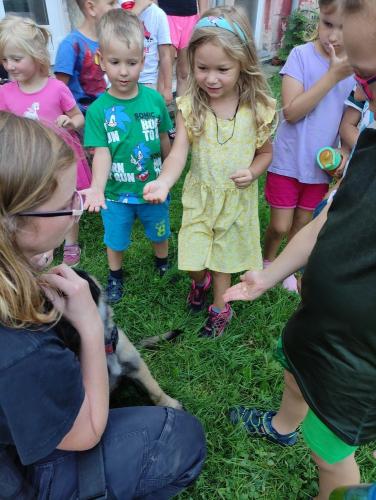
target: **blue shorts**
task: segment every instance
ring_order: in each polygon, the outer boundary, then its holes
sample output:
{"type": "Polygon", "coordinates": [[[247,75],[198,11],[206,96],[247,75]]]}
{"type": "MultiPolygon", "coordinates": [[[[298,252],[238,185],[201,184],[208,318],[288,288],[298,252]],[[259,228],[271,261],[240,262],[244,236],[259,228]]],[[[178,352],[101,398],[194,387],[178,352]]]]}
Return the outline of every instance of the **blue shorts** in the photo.
{"type": "Polygon", "coordinates": [[[159,243],[168,239],[170,235],[169,208],[169,197],[164,203],[158,204],[151,204],[147,203],[139,204],[128,204],[106,200],[107,209],[102,209],[101,213],[105,231],[104,238],[104,242],[106,246],[115,251],[124,251],[129,247],[132,228],[136,218],[139,218],[144,227],[146,237],[151,241],[155,243],[159,243]]]}

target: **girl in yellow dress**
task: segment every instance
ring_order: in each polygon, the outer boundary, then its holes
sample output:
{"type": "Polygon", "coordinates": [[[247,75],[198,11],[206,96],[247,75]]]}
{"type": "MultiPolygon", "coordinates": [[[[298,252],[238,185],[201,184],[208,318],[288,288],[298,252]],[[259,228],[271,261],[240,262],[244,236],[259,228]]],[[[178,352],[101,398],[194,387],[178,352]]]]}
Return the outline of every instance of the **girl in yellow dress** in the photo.
{"type": "Polygon", "coordinates": [[[244,14],[232,7],[221,7],[208,10],[195,27],[188,49],[190,71],[187,94],[177,100],[177,133],[171,152],[163,163],[162,172],[158,179],[147,184],[144,189],[144,199],[153,203],[163,202],[183,171],[189,150],[191,148],[191,166],[185,180],[182,198],[183,210],[182,226],[179,233],[178,268],[189,272],[193,282],[188,297],[188,306],[195,311],[203,309],[208,291],[213,283],[213,303],[209,308],[208,320],[199,335],[206,337],[220,337],[231,318],[233,309],[223,299],[223,293],[231,284],[231,274],[252,268],[262,269],[258,209],[258,177],[265,172],[272,159],[272,148],[269,138],[272,132],[275,116],[275,101],[270,97],[267,84],[261,72],[250,27],[244,14]]]}

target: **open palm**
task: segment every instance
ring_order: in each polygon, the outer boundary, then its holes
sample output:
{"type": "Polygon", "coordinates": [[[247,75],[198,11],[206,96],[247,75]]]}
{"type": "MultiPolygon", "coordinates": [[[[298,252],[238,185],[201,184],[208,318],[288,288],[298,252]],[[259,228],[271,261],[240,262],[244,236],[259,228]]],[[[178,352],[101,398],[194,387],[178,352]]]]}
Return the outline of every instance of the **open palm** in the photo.
{"type": "Polygon", "coordinates": [[[226,302],[237,300],[246,300],[250,301],[254,300],[263,294],[268,288],[263,277],[263,271],[248,271],[240,277],[241,281],[242,282],[229,288],[225,293],[223,297],[226,302]]]}

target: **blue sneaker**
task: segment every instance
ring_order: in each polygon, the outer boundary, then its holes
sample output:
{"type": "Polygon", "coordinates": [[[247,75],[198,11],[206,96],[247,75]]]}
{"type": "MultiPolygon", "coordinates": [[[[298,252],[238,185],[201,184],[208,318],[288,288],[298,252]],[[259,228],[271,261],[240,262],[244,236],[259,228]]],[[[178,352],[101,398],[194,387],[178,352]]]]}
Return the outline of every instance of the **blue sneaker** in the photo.
{"type": "Polygon", "coordinates": [[[110,275],[108,278],[108,284],[106,288],[106,295],[107,301],[109,304],[113,304],[119,302],[121,299],[123,295],[123,279],[115,278],[114,277],[110,275]]]}
{"type": "Polygon", "coordinates": [[[274,443],[284,446],[292,446],[297,442],[298,432],[294,431],[288,434],[279,434],[273,427],[271,423],[272,419],[277,412],[271,411],[261,411],[255,408],[246,408],[242,406],[238,406],[230,409],[229,416],[231,423],[235,425],[242,422],[243,426],[248,433],[255,437],[263,437],[274,443]]]}

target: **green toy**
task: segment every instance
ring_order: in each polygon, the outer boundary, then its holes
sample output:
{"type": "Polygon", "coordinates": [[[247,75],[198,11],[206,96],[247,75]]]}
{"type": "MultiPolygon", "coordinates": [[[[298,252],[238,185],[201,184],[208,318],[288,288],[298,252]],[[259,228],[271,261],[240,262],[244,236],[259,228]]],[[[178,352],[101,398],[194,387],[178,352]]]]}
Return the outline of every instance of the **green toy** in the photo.
{"type": "Polygon", "coordinates": [[[342,160],[342,156],[339,151],[331,147],[324,147],[319,150],[317,154],[317,162],[321,169],[328,173],[329,175],[334,176],[336,171],[341,164],[342,160]]]}

